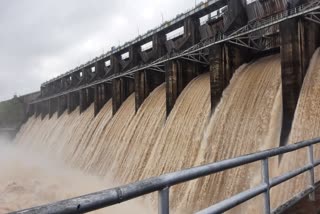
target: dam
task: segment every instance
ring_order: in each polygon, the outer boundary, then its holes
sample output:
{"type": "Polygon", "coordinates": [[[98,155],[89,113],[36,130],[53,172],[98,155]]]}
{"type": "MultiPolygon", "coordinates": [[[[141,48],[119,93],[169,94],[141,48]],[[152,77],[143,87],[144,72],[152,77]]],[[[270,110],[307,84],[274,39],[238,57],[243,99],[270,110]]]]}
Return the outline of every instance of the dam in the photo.
{"type": "Polygon", "coordinates": [[[75,213],[91,211],[144,195],[143,202],[151,207],[146,213],[158,212],[163,213],[221,213],[227,211],[231,213],[281,213],[309,195],[312,202],[316,199],[314,193],[319,181],[319,160],[320,112],[318,108],[320,89],[319,85],[320,59],[320,2],[315,0],[259,0],[255,1],[223,0],[209,0],[167,22],[143,35],[96,58],[41,85],[40,95],[27,106],[27,119],[13,141],[26,150],[38,149],[87,174],[110,179],[114,185],[108,186],[108,190],[40,207],[36,206],[78,196],[74,195],[53,200],[47,199],[40,204],[27,204],[32,208],[17,213],[49,212],[56,213],[75,213]],[[182,29],[183,33],[171,36],[176,29],[182,29]]]}
{"type": "MultiPolygon", "coordinates": [[[[283,111],[285,119],[282,128],[281,143],[285,142],[288,136],[303,79],[311,57],[318,44],[318,21],[313,19],[317,15],[309,15],[304,19],[300,18],[308,12],[308,5],[293,12],[285,14],[280,12],[287,8],[287,1],[262,2],[256,1],[244,7],[244,2],[230,1],[227,9],[227,1],[208,1],[194,10],[182,15],[175,19],[146,34],[95,59],[43,84],[41,88],[41,98],[30,105],[30,116],[34,113],[43,117],[48,113],[51,117],[56,110],[60,114],[67,108],[70,113],[78,104],[82,113],[94,100],[95,116],[108,99],[113,98],[113,114],[115,114],[125,100],[134,91],[136,95],[136,112],[144,100],[153,89],[162,83],[166,81],[166,111],[168,116],[179,95],[189,81],[203,72],[210,71],[211,75],[211,100],[213,109],[219,101],[223,92],[237,67],[243,63],[252,60],[254,56],[281,49],[282,83],[284,100],[283,111]],[[182,27],[185,33],[172,39],[167,38],[168,33],[182,27]],[[205,23],[200,23],[200,19],[206,16],[210,16],[205,23]],[[152,46],[145,50],[140,48],[151,42],[152,46]],[[212,12],[217,15],[211,17],[212,12]]],[[[290,6],[294,7],[299,2],[291,2],[290,6]]]]}

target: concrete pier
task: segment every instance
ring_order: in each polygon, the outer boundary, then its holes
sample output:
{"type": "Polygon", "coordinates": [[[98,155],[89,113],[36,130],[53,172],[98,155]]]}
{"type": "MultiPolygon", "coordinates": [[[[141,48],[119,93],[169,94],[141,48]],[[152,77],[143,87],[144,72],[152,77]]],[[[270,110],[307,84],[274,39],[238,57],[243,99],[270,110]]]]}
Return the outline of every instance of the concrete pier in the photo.
{"type": "Polygon", "coordinates": [[[96,75],[96,79],[100,79],[104,77],[106,75],[105,66],[105,62],[103,61],[99,61],[95,63],[95,69],[96,75]]]}
{"type": "MultiPolygon", "coordinates": [[[[165,67],[166,73],[165,72],[166,90],[166,98],[167,96],[166,104],[167,108],[166,111],[168,117],[178,97],[184,88],[193,78],[199,74],[199,64],[191,61],[183,60],[173,60],[166,63],[165,67]]],[[[199,19],[190,18],[185,20],[184,21],[184,35],[180,38],[168,41],[166,44],[168,52],[178,51],[185,48],[193,45],[200,41],[200,33],[199,29],[200,23],[199,19]]]]}
{"type": "Polygon", "coordinates": [[[55,113],[58,111],[58,98],[53,98],[49,100],[49,118],[51,118],[54,114],[55,113]]]}
{"type": "Polygon", "coordinates": [[[41,110],[40,105],[40,103],[35,103],[34,105],[35,117],[37,118],[40,114],[40,108],[41,110]]]}
{"type": "Polygon", "coordinates": [[[48,101],[43,101],[41,104],[41,119],[44,119],[47,114],[49,114],[50,102],[50,100],[46,100],[48,101]]]}
{"type": "Polygon", "coordinates": [[[89,106],[88,93],[88,89],[81,89],[79,92],[79,100],[80,104],[79,102],[80,113],[84,112],[89,106]]]}
{"type": "MultiPolygon", "coordinates": [[[[165,74],[159,71],[154,71],[149,69],[145,69],[134,74],[135,90],[135,108],[137,112],[144,101],[154,89],[165,81],[165,74]]],[[[163,33],[157,33],[152,36],[152,49],[138,52],[140,53],[141,60],[145,63],[151,62],[151,61],[161,57],[167,52],[166,47],[166,35],[163,33]]]]}
{"type": "Polygon", "coordinates": [[[136,72],[135,75],[135,108],[137,112],[138,110],[144,101],[155,88],[164,82],[165,77],[164,73],[159,72],[150,70],[146,70],[144,71],[136,72]]]}
{"type": "Polygon", "coordinates": [[[166,88],[166,94],[167,112],[167,116],[169,115],[178,97],[188,83],[195,77],[200,74],[199,73],[200,67],[194,63],[189,61],[181,60],[174,60],[167,63],[165,68],[166,70],[165,76],[166,88]]]}
{"type": "Polygon", "coordinates": [[[180,73],[180,77],[181,75],[182,70],[181,65],[182,64],[178,61],[171,61],[166,64],[166,73],[165,77],[166,85],[166,108],[167,116],[169,115],[177,99],[179,94],[178,89],[178,84],[182,81],[178,81],[179,77],[178,77],[180,73]]]}
{"type": "Polygon", "coordinates": [[[60,117],[67,108],[67,96],[63,95],[65,96],[62,96],[58,97],[58,117],[60,117]]]}
{"type": "Polygon", "coordinates": [[[165,47],[166,40],[166,35],[163,33],[157,33],[152,36],[152,49],[150,50],[143,51],[139,51],[140,56],[142,60],[142,61],[146,63],[159,58],[166,54],[166,45],[165,47]]]}
{"type": "Polygon", "coordinates": [[[27,117],[31,117],[31,116],[35,115],[35,105],[37,104],[28,104],[27,107],[27,111],[26,111],[27,113],[27,117]]]}
{"type": "Polygon", "coordinates": [[[68,112],[69,114],[77,108],[78,105],[79,107],[80,99],[79,92],[72,92],[67,94],[67,106],[68,112]]]}
{"type": "Polygon", "coordinates": [[[94,88],[87,88],[85,89],[81,89],[79,92],[79,103],[80,113],[84,112],[91,104],[93,102],[94,98],[94,88]]]}
{"type": "Polygon", "coordinates": [[[112,83],[112,97],[113,111],[113,115],[116,114],[116,113],[124,101],[128,98],[130,94],[134,92],[134,80],[130,78],[124,77],[122,78],[114,79],[112,83]]]}
{"type": "Polygon", "coordinates": [[[218,45],[210,49],[209,62],[210,60],[210,77],[211,99],[211,107],[212,113],[215,108],[220,101],[223,92],[228,85],[236,69],[247,60],[248,54],[249,51],[239,47],[233,45],[221,44],[223,45],[218,45]]]}
{"type": "Polygon", "coordinates": [[[99,84],[101,85],[96,85],[94,88],[94,115],[96,116],[109,99],[112,97],[111,89],[111,85],[109,84],[99,84]]]}
{"type": "Polygon", "coordinates": [[[281,145],[286,145],[291,128],[300,92],[303,82],[311,57],[319,43],[319,26],[316,26],[312,23],[304,21],[300,19],[291,19],[280,24],[281,48],[282,89],[283,105],[283,116],[281,138],[281,145]]]}

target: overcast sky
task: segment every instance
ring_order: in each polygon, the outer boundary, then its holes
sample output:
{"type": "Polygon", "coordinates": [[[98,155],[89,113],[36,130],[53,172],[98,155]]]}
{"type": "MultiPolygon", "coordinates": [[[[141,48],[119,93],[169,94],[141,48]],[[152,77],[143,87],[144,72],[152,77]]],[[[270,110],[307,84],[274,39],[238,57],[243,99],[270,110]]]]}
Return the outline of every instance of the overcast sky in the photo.
{"type": "MultiPolygon", "coordinates": [[[[195,0],[103,0],[0,0],[0,100],[10,99],[14,94],[20,95],[39,90],[41,83],[73,68],[107,51],[112,47],[133,39],[138,36],[138,32],[142,34],[162,23],[162,15],[165,21],[173,18],[176,14],[184,12],[195,5],[195,0]]],[[[197,0],[198,4],[202,0],[197,0]]]]}

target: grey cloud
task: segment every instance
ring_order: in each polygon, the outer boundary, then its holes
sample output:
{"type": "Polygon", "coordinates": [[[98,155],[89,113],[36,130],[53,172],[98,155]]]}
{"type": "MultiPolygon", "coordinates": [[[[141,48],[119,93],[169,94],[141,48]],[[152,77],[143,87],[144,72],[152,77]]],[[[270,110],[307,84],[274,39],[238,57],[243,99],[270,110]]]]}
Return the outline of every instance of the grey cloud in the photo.
{"type": "Polygon", "coordinates": [[[85,1],[75,0],[57,0],[53,1],[33,0],[2,0],[0,6],[0,100],[8,99],[15,93],[22,94],[31,92],[39,89],[41,83],[82,63],[84,63],[92,57],[99,55],[113,46],[135,38],[138,34],[138,29],[141,34],[161,23],[161,13],[168,19],[194,5],[194,0],[179,0],[175,1],[167,0],[156,0],[152,1],[140,0],[134,1],[124,0],[120,1],[98,0],[85,1]],[[147,18],[143,13],[148,12],[150,8],[154,12],[147,18]]]}

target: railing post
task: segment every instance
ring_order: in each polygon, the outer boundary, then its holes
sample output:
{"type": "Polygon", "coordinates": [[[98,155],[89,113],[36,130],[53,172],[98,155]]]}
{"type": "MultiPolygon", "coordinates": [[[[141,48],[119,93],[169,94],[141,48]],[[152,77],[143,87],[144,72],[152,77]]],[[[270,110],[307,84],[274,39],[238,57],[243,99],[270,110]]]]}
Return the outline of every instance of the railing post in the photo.
{"type": "Polygon", "coordinates": [[[167,187],[159,191],[158,198],[159,196],[158,201],[158,214],[169,214],[169,187],[167,187]]]}
{"type": "Polygon", "coordinates": [[[267,185],[267,189],[264,193],[264,213],[266,214],[270,214],[270,188],[269,171],[269,167],[268,158],[262,160],[262,176],[263,182],[267,185]]]}
{"type": "Polygon", "coordinates": [[[309,145],[308,148],[308,152],[309,162],[312,166],[312,167],[309,171],[310,186],[312,186],[313,190],[309,195],[309,200],[314,201],[315,201],[315,187],[314,182],[315,184],[314,179],[314,162],[313,149],[313,145],[309,145]]]}

